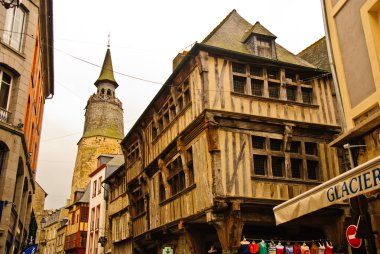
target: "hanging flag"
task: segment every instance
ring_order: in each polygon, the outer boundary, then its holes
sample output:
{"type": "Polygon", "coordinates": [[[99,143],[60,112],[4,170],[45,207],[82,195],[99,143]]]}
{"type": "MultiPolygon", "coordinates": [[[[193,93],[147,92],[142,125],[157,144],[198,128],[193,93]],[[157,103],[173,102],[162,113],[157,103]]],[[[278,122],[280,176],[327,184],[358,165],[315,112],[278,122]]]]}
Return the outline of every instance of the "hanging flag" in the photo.
{"type": "Polygon", "coordinates": [[[24,250],[23,254],[35,254],[37,253],[38,245],[34,245],[27,247],[25,251],[24,250]]]}

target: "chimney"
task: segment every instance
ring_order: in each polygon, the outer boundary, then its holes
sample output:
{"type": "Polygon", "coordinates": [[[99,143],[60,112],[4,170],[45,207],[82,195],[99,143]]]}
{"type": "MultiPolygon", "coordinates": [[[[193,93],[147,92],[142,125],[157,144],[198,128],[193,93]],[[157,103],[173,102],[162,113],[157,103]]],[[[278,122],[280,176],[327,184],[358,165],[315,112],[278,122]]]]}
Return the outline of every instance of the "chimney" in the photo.
{"type": "Polygon", "coordinates": [[[173,60],[173,72],[177,67],[182,61],[188,53],[188,51],[184,51],[179,53],[178,54],[173,60]]]}

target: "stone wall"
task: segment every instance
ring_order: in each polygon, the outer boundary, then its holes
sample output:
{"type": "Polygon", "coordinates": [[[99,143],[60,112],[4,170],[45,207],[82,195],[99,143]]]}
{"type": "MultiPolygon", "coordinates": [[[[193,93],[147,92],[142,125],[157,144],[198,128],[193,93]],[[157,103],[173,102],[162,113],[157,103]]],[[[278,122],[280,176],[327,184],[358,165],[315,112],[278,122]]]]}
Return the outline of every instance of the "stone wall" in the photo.
{"type": "Polygon", "coordinates": [[[78,145],[78,149],[71,188],[71,200],[73,201],[74,192],[80,188],[85,189],[90,180],[89,174],[97,168],[97,158],[102,154],[122,154],[121,149],[120,143],[120,139],[109,138],[98,136],[93,137],[88,138],[84,137],[79,141],[78,145]]]}

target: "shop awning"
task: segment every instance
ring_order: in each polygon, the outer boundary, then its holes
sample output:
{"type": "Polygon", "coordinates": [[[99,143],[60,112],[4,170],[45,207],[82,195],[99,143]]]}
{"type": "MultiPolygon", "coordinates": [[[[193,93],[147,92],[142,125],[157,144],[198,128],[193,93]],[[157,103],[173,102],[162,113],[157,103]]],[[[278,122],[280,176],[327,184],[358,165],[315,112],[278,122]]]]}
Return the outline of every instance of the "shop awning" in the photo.
{"type": "Polygon", "coordinates": [[[346,172],[316,187],[281,204],[273,208],[274,213],[277,225],[281,224],[315,211],[334,204],[341,203],[345,200],[380,188],[380,156],[377,157],[346,172]]]}

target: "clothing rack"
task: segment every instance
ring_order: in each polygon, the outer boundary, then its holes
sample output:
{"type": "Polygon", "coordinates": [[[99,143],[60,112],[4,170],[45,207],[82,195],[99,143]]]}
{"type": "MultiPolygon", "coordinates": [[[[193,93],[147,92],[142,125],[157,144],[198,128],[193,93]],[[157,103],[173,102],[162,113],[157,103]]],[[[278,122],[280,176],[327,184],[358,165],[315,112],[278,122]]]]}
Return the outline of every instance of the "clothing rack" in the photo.
{"type": "Polygon", "coordinates": [[[243,239],[245,239],[250,242],[254,241],[258,243],[262,241],[263,239],[266,242],[272,242],[270,241],[276,242],[280,242],[284,243],[289,242],[296,242],[300,243],[307,242],[323,242],[327,241],[331,243],[332,242],[328,239],[320,239],[302,240],[295,240],[277,239],[268,239],[258,238],[254,238],[244,237],[243,235],[243,239]]]}

